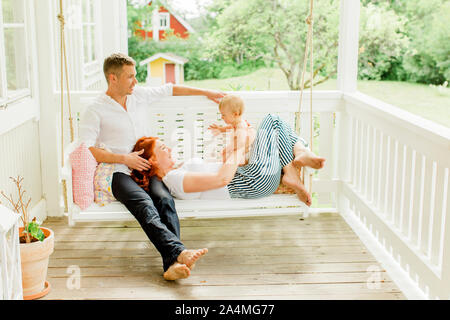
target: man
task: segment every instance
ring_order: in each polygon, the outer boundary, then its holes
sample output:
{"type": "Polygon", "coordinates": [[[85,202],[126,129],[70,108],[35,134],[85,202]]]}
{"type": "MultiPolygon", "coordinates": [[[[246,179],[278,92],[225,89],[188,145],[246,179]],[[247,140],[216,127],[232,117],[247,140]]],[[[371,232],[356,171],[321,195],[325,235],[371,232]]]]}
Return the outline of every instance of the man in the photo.
{"type": "Polygon", "coordinates": [[[137,140],[141,137],[147,135],[148,124],[145,120],[145,109],[151,107],[152,103],[164,97],[172,95],[203,95],[217,103],[225,95],[220,92],[169,84],[153,88],[136,86],[137,82],[136,78],[135,61],[127,55],[117,53],[105,58],[103,69],[108,85],[107,91],[99,96],[87,109],[82,117],[80,125],[80,140],[84,142],[98,162],[116,163],[112,183],[112,192],[116,199],[123,203],[137,220],[150,240],[155,246],[162,256],[165,280],[174,280],[188,277],[195,261],[206,253],[208,249],[187,250],[180,240],[180,226],[173,198],[162,182],[154,176],[149,184],[149,194],[134,182],[130,176],[131,169],[142,171],[150,168],[149,162],[139,156],[144,151],[131,152],[137,140]]]}

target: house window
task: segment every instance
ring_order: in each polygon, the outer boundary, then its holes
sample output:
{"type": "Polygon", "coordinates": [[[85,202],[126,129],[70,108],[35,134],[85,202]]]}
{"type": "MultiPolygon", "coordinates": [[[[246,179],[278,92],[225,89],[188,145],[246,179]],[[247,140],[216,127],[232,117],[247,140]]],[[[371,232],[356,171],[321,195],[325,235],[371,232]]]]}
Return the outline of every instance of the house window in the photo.
{"type": "Polygon", "coordinates": [[[162,30],[170,28],[170,14],[168,13],[159,13],[160,29],[162,29],[162,30]]]}
{"type": "Polygon", "coordinates": [[[97,35],[96,31],[97,27],[96,18],[95,20],[96,15],[95,0],[82,0],[82,12],[83,44],[83,60],[85,64],[91,63],[97,60],[97,53],[96,46],[97,40],[97,35]]]}
{"type": "Polygon", "coordinates": [[[16,101],[31,94],[30,85],[30,74],[28,50],[28,42],[27,25],[24,0],[2,0],[0,10],[0,107],[5,107],[8,103],[16,101]]]}

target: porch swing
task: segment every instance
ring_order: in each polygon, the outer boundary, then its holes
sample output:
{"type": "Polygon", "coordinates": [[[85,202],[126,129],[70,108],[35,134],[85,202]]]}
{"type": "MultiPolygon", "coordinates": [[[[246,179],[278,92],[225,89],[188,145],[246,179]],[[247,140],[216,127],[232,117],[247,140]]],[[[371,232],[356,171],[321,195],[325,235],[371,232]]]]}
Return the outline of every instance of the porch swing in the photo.
{"type": "MultiPolygon", "coordinates": [[[[104,206],[100,206],[94,203],[83,211],[73,202],[72,179],[72,170],[69,155],[80,144],[75,138],[73,120],[70,102],[67,61],[64,34],[64,20],[62,0],[60,0],[60,11],[58,19],[60,23],[61,75],[61,141],[62,159],[61,180],[63,191],[65,213],[68,217],[68,222],[72,227],[77,222],[100,221],[131,221],[136,219],[118,200],[104,206]],[[64,143],[64,74],[66,79],[71,142],[65,148],[64,143]]],[[[297,198],[296,194],[277,193],[260,199],[202,200],[183,200],[175,199],[176,208],[180,219],[187,218],[207,218],[272,215],[277,214],[302,214],[305,218],[311,213],[321,210],[308,207],[297,198]]],[[[149,112],[148,124],[162,140],[173,134],[180,128],[179,123],[183,124],[183,130],[191,129],[193,132],[199,129],[199,125],[212,119],[217,120],[217,105],[205,99],[201,102],[195,97],[184,96],[166,98],[154,104],[149,112]]],[[[309,146],[312,150],[313,141],[312,95],[313,83],[313,0],[310,0],[310,11],[306,21],[308,28],[305,48],[300,90],[300,101],[295,106],[291,105],[278,112],[274,112],[273,108],[261,108],[257,100],[253,98],[246,100],[245,93],[241,95],[246,103],[246,117],[256,127],[267,112],[276,113],[284,120],[294,127],[299,137],[302,118],[302,103],[308,54],[310,59],[310,93],[309,146]]],[[[206,144],[203,138],[195,139],[191,145],[199,157],[206,154],[206,144]]],[[[312,191],[312,171],[304,167],[301,174],[301,179],[311,194],[312,191]]],[[[280,98],[293,97],[288,93],[284,93],[280,98]]],[[[260,98],[268,105],[263,92],[260,98]]],[[[277,103],[278,99],[273,99],[273,104],[277,103]]],[[[203,130],[206,125],[200,126],[203,130]]]]}

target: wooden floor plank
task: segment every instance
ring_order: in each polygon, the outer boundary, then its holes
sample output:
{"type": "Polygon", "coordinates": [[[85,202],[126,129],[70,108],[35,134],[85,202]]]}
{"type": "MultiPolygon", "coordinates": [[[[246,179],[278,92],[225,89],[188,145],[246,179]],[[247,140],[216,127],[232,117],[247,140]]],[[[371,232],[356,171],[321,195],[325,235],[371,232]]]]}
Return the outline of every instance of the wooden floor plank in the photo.
{"type": "MultiPolygon", "coordinates": [[[[340,283],[368,283],[372,278],[372,274],[368,272],[336,273],[299,273],[295,274],[289,273],[281,274],[265,273],[243,274],[222,274],[218,272],[215,274],[194,274],[190,277],[181,281],[183,285],[221,286],[268,284],[266,285],[283,284],[289,285],[298,284],[317,284],[321,283],[325,284],[340,283]]],[[[152,273],[147,271],[133,272],[131,275],[129,271],[123,270],[121,272],[111,273],[108,274],[96,273],[87,274],[82,271],[81,285],[84,287],[96,287],[100,286],[117,287],[119,281],[125,281],[128,286],[147,286],[153,284],[164,285],[166,281],[162,278],[160,273],[152,273]]],[[[384,283],[391,282],[386,272],[380,272],[377,276],[376,282],[384,283]]],[[[65,274],[57,275],[50,273],[47,280],[51,281],[54,279],[71,279],[71,275],[65,274]]]]}
{"type": "MultiPolygon", "coordinates": [[[[219,269],[217,266],[198,263],[195,269],[194,275],[196,274],[207,275],[211,274],[218,275],[265,274],[291,274],[314,273],[350,273],[354,272],[359,273],[367,272],[375,267],[381,272],[385,271],[381,266],[376,263],[370,262],[351,262],[349,263],[318,263],[314,264],[310,263],[302,264],[284,264],[274,265],[269,268],[264,264],[247,265],[245,269],[240,265],[221,265],[219,269]]],[[[150,268],[147,266],[133,264],[129,265],[115,266],[103,267],[105,266],[96,266],[80,267],[80,271],[81,275],[91,276],[116,275],[121,275],[124,273],[131,275],[142,273],[157,272],[160,276],[162,273],[162,268],[150,268]]],[[[71,272],[68,266],[57,267],[55,266],[49,266],[48,274],[51,276],[64,276],[71,272]]]]}
{"type": "Polygon", "coordinates": [[[135,299],[216,299],[219,297],[227,296],[237,298],[248,296],[257,296],[268,299],[271,299],[273,295],[282,296],[297,296],[298,298],[308,299],[308,296],[313,295],[327,296],[334,299],[340,299],[340,294],[355,295],[358,293],[377,293],[382,294],[399,293],[398,289],[390,282],[382,283],[378,289],[368,288],[366,284],[354,283],[314,284],[274,285],[258,285],[206,286],[186,286],[180,281],[175,284],[168,284],[160,285],[153,283],[143,287],[129,286],[125,286],[119,288],[113,287],[102,287],[100,284],[93,288],[85,287],[75,290],[69,290],[65,289],[66,283],[65,279],[53,279],[53,283],[56,288],[46,297],[49,299],[59,297],[74,299],[118,299],[120,298],[135,299]]]}
{"type": "Polygon", "coordinates": [[[136,222],[97,222],[79,223],[74,227],[69,227],[64,219],[48,219],[44,225],[55,231],[55,251],[50,259],[48,275],[53,290],[44,299],[269,299],[405,299],[403,295],[381,266],[364,246],[352,230],[338,214],[320,214],[304,219],[294,215],[213,219],[181,219],[181,239],[188,248],[208,247],[209,253],[197,263],[190,278],[173,282],[165,281],[162,277],[161,257],[136,222]],[[80,289],[71,289],[74,266],[80,273],[80,289]]]}
{"type": "MultiPolygon", "coordinates": [[[[367,253],[367,249],[362,246],[336,246],[332,247],[322,246],[306,246],[302,247],[294,246],[276,246],[272,247],[259,248],[251,247],[234,247],[232,251],[227,247],[215,247],[209,251],[208,257],[214,256],[214,257],[226,255],[235,256],[247,256],[251,255],[260,256],[269,256],[274,254],[275,252],[279,255],[309,255],[313,254],[320,255],[336,253],[348,254],[353,253],[363,254],[367,253]]],[[[101,255],[112,257],[138,257],[159,257],[157,250],[153,248],[126,248],[119,250],[106,248],[97,249],[92,247],[66,249],[63,251],[59,245],[56,249],[52,256],[54,259],[61,258],[81,258],[85,257],[88,258],[97,257],[101,255]]]]}

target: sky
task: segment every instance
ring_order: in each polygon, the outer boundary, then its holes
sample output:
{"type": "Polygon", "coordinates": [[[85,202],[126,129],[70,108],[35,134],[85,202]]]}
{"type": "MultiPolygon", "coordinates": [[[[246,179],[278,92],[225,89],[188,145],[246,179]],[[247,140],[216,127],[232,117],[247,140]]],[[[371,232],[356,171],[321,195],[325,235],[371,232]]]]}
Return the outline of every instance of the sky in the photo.
{"type": "MultiPolygon", "coordinates": [[[[179,14],[186,18],[193,18],[199,15],[200,13],[199,9],[203,6],[207,4],[211,3],[212,0],[166,0],[169,5],[179,14]]],[[[150,2],[147,0],[140,0],[141,3],[145,3],[150,2]]]]}
{"type": "Polygon", "coordinates": [[[199,15],[199,7],[200,7],[211,2],[211,0],[173,0],[169,1],[170,5],[181,14],[182,14],[187,18],[191,18],[199,15]]]}

